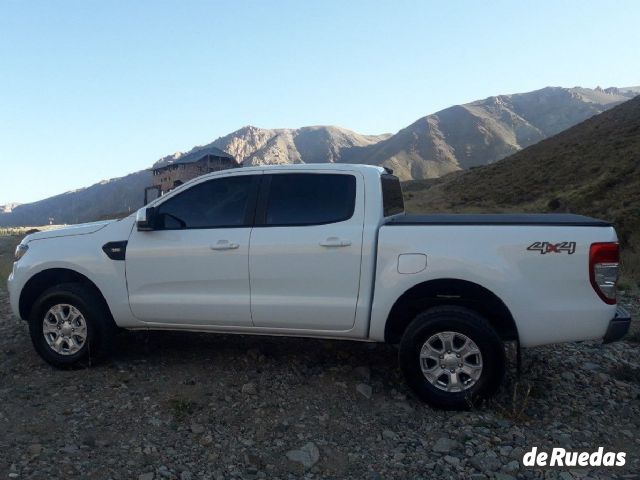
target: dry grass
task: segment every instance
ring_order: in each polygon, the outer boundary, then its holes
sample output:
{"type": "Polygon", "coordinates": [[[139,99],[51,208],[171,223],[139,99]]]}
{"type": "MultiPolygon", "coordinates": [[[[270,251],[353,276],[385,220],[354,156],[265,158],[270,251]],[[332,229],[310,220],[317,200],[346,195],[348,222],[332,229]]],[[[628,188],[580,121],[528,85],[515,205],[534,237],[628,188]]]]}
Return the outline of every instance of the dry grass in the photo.
{"type": "Polygon", "coordinates": [[[11,272],[13,263],[15,249],[22,239],[24,235],[12,235],[8,236],[0,236],[0,288],[4,289],[6,280],[11,272]]]}
{"type": "Polygon", "coordinates": [[[197,407],[197,403],[190,399],[182,397],[168,399],[167,403],[170,411],[174,418],[178,420],[182,420],[192,415],[196,411],[197,407]]]}

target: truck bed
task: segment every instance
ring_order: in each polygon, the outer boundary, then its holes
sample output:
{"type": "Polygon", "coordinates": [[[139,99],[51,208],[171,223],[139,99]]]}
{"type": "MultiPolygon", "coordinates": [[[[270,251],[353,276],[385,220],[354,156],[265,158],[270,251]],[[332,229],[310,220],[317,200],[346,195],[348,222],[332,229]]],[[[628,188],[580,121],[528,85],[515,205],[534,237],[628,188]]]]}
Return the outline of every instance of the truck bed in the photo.
{"type": "Polygon", "coordinates": [[[570,226],[601,227],[610,227],[611,223],[586,216],[571,214],[440,214],[418,215],[407,214],[392,218],[384,224],[388,226],[425,225],[509,225],[570,226]]]}

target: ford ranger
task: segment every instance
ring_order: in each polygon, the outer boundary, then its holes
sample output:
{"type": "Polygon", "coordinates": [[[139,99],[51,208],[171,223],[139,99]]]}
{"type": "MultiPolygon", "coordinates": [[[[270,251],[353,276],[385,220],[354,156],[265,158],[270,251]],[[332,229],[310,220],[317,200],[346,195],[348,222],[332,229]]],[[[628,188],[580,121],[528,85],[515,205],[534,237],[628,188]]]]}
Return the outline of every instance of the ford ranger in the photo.
{"type": "Polygon", "coordinates": [[[398,344],[399,365],[416,396],[442,408],[463,408],[496,392],[505,371],[505,342],[514,341],[523,347],[562,342],[603,339],[606,343],[621,338],[629,328],[630,316],[616,304],[619,251],[615,229],[607,222],[573,214],[521,215],[405,215],[400,181],[387,170],[373,166],[341,164],[337,165],[290,165],[242,168],[203,175],[158,198],[129,217],[29,234],[16,249],[15,262],[7,284],[14,314],[28,322],[35,350],[48,363],[61,367],[97,358],[106,352],[118,328],[136,330],[147,329],[315,337],[398,344]]]}

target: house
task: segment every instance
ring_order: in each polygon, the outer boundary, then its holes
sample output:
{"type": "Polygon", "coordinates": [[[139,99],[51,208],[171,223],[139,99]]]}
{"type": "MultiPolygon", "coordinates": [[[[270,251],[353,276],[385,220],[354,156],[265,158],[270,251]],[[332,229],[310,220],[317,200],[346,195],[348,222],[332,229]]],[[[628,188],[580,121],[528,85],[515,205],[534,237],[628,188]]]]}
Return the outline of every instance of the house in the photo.
{"type": "Polygon", "coordinates": [[[152,167],[153,175],[153,187],[148,188],[159,190],[160,195],[164,194],[190,180],[201,175],[212,172],[232,168],[237,168],[241,166],[232,156],[218,148],[210,146],[183,154],[178,154],[163,158],[152,167]]]}

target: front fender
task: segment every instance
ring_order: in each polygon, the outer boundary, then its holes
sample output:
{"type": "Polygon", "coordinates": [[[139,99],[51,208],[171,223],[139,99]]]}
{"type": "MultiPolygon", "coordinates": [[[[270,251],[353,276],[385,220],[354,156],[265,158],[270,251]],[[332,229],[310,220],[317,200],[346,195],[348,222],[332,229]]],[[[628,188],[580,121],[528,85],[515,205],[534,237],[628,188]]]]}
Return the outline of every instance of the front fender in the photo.
{"type": "Polygon", "coordinates": [[[95,233],[91,234],[41,239],[32,239],[29,243],[29,251],[14,266],[9,282],[12,309],[19,316],[19,298],[28,282],[38,274],[53,269],[65,269],[82,275],[94,283],[106,300],[116,324],[121,327],[142,326],[140,322],[133,317],[129,305],[124,261],[111,260],[101,248],[106,242],[128,240],[134,220],[126,219],[120,222],[113,223],[95,233]]]}

